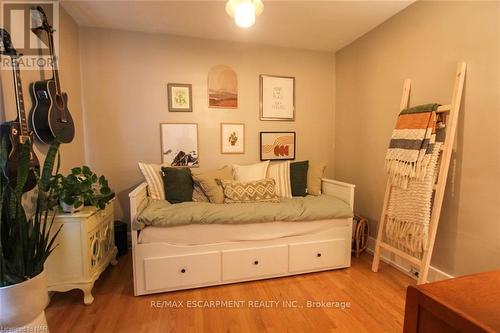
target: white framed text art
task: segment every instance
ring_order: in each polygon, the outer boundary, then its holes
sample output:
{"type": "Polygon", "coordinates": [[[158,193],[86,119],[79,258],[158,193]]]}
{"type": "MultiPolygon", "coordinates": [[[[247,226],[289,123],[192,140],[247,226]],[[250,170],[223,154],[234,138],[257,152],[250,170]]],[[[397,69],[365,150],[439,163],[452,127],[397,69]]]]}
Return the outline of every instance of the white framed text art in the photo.
{"type": "Polygon", "coordinates": [[[263,120],[288,121],[293,121],[295,118],[295,77],[288,77],[268,75],[260,75],[260,119],[263,120]]]}

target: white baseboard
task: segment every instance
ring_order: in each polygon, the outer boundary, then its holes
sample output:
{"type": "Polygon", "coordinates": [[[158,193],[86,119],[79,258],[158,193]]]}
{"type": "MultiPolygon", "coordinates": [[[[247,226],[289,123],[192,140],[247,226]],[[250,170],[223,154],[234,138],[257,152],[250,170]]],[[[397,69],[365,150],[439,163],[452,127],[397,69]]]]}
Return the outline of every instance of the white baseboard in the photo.
{"type": "MultiPolygon", "coordinates": [[[[393,254],[383,249],[382,248],[381,255],[381,260],[386,263],[392,266],[405,274],[415,279],[418,279],[414,273],[418,271],[418,268],[393,254]]],[[[433,282],[453,278],[453,276],[434,267],[430,266],[428,274],[427,282],[433,282]]],[[[370,236],[368,239],[368,246],[367,251],[373,254],[375,246],[376,239],[370,236]]]]}

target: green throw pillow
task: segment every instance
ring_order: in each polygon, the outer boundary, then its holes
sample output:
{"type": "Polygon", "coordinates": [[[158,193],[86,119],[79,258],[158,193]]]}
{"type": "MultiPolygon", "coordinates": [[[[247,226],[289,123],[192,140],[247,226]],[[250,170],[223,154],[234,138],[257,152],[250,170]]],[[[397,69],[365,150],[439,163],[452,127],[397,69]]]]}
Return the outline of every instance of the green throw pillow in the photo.
{"type": "Polygon", "coordinates": [[[309,161],[301,161],[297,162],[290,163],[290,178],[291,184],[292,196],[307,196],[307,175],[308,171],[309,161]]]}
{"type": "Polygon", "coordinates": [[[165,197],[167,201],[173,204],[183,202],[192,201],[193,189],[193,181],[190,168],[181,168],[161,167],[162,172],[164,185],[165,197]]]}

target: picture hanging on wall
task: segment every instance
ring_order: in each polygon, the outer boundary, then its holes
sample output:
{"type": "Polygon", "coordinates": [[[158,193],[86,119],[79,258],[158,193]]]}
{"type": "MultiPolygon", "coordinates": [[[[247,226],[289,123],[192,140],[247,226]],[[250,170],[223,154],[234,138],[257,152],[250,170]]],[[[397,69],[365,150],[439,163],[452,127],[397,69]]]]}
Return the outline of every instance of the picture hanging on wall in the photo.
{"type": "Polygon", "coordinates": [[[193,112],[192,101],[192,84],[184,84],[170,83],[167,84],[168,98],[168,108],[170,112],[193,112]]]}
{"type": "Polygon", "coordinates": [[[296,140],[296,132],[260,132],[260,158],[262,161],[267,160],[295,160],[296,140]]]}
{"type": "Polygon", "coordinates": [[[161,138],[162,160],[163,164],[169,165],[175,167],[199,167],[198,128],[196,123],[161,123],[161,138]]]}
{"type": "Polygon", "coordinates": [[[238,82],[236,72],[228,66],[223,65],[219,65],[211,68],[208,74],[208,98],[209,108],[213,108],[236,109],[238,106],[238,82]]]}
{"type": "Polygon", "coordinates": [[[260,119],[263,120],[288,121],[293,121],[295,117],[295,78],[269,75],[260,75],[260,119]]]}
{"type": "Polygon", "coordinates": [[[221,123],[221,154],[244,154],[245,150],[244,146],[245,144],[245,125],[241,123],[221,123]]]}

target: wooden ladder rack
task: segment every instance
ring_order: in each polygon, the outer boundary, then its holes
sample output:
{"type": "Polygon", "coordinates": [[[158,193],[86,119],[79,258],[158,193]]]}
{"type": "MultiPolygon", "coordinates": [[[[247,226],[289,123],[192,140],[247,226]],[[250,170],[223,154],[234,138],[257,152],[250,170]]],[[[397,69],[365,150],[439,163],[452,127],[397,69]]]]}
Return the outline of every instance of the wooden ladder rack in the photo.
{"type": "MultiPolygon", "coordinates": [[[[441,106],[437,109],[437,113],[445,124],[446,132],[443,144],[442,143],[440,159],[438,163],[439,171],[436,184],[434,186],[434,191],[429,229],[429,240],[426,248],[423,252],[422,258],[418,258],[394,247],[383,241],[387,214],[386,214],[392,187],[389,181],[387,182],[382,211],[379,225],[372,266],[374,272],[378,271],[381,253],[382,249],[394,254],[411,263],[419,268],[418,285],[427,282],[428,273],[443,201],[451,156],[457,127],[460,105],[463,89],[466,70],[466,62],[460,62],[457,66],[457,70],[451,104],[441,106]]],[[[411,86],[411,79],[406,79],[404,83],[403,93],[400,106],[400,110],[406,109],[409,105],[409,101],[411,86]]]]}

